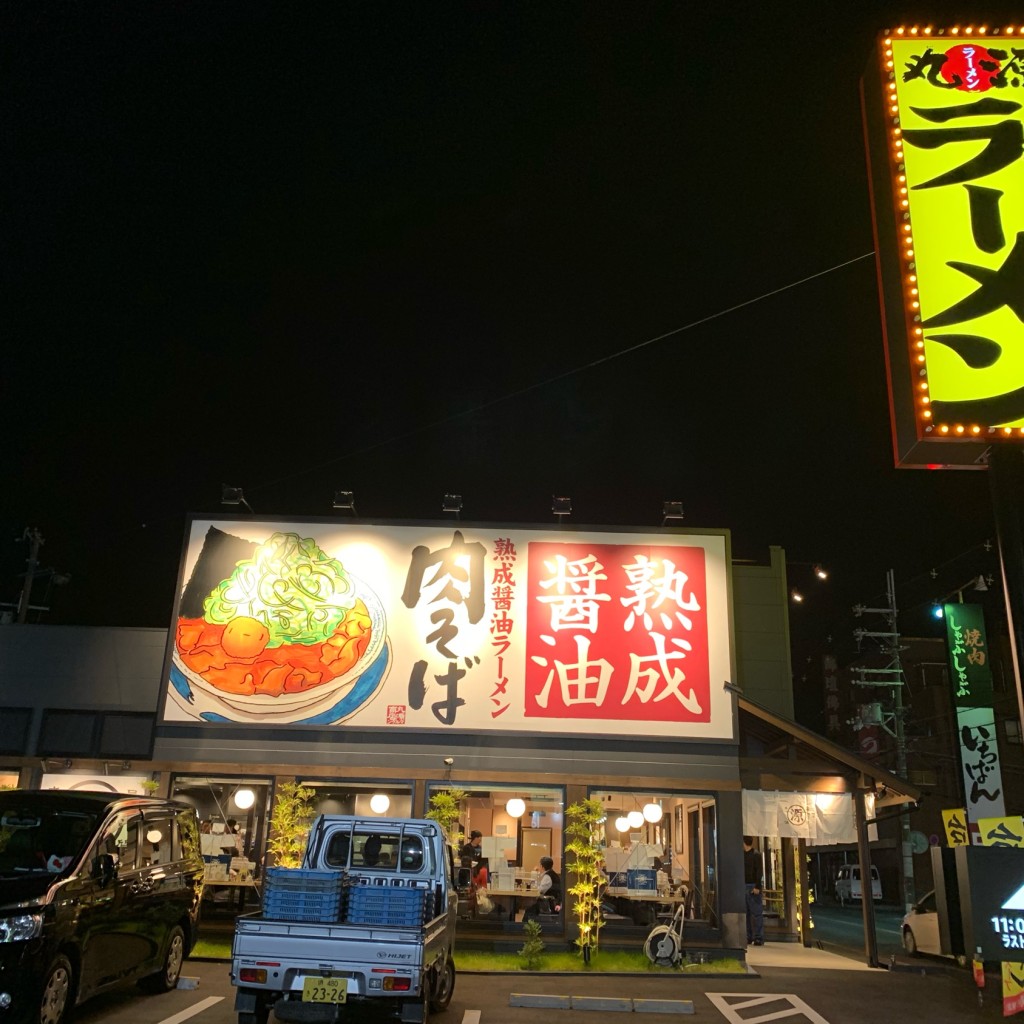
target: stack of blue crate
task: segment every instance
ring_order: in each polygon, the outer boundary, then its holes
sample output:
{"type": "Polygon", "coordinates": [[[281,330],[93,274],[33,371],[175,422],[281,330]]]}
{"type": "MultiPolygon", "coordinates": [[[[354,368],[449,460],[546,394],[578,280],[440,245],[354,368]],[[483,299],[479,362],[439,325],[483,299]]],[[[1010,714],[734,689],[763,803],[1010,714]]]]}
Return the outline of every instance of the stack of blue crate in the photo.
{"type": "Polygon", "coordinates": [[[386,885],[382,886],[353,886],[348,890],[346,921],[353,924],[388,925],[411,927],[420,927],[428,917],[429,909],[433,901],[433,892],[420,888],[413,888],[386,885]]]}
{"type": "Polygon", "coordinates": [[[343,915],[344,876],[341,872],[325,870],[278,868],[269,868],[266,873],[266,884],[263,903],[263,916],[272,919],[324,923],[338,922],[343,915]]]}

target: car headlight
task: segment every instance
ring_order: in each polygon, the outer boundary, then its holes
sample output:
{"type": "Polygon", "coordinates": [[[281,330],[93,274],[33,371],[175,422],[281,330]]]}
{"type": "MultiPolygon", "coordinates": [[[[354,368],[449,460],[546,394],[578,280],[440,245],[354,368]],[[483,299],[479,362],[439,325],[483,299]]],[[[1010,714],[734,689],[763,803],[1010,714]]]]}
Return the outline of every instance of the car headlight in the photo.
{"type": "Polygon", "coordinates": [[[18,916],[6,917],[0,917],[0,943],[24,941],[37,937],[42,931],[42,914],[23,914],[18,916]]]}

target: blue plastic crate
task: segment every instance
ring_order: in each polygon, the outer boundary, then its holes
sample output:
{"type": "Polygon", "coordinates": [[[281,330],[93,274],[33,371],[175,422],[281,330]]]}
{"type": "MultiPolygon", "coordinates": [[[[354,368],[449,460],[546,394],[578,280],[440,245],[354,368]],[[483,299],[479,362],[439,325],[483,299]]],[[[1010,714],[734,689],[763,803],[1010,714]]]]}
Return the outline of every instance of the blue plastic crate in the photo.
{"type": "Polygon", "coordinates": [[[346,913],[346,920],[351,923],[391,925],[410,927],[420,927],[428,916],[428,907],[432,906],[433,896],[430,891],[389,886],[375,887],[355,887],[349,890],[346,913]]]}
{"type": "Polygon", "coordinates": [[[344,875],[340,872],[326,870],[275,868],[266,869],[265,882],[268,892],[294,892],[339,894],[342,890],[345,880],[344,875]]]}
{"type": "Polygon", "coordinates": [[[349,905],[369,909],[393,908],[398,909],[411,909],[422,905],[429,894],[423,890],[392,887],[355,887],[348,891],[349,905]]]}
{"type": "Polygon", "coordinates": [[[320,893],[302,893],[298,892],[286,893],[267,893],[264,899],[263,916],[267,918],[311,922],[331,922],[339,920],[342,900],[339,894],[331,895],[320,893]]]}
{"type": "Polygon", "coordinates": [[[358,914],[349,913],[346,918],[347,922],[353,924],[376,925],[384,925],[402,927],[417,928],[422,926],[424,922],[423,915],[410,912],[401,913],[375,912],[366,911],[358,914]]]}

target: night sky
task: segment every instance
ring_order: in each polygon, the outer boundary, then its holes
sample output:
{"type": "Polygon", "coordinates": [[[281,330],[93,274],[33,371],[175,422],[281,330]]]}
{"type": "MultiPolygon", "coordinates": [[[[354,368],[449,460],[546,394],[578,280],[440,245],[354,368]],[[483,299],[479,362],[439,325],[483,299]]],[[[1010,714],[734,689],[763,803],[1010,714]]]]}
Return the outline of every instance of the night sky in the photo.
{"type": "MultiPolygon", "coordinates": [[[[51,593],[47,622],[139,626],[168,625],[186,512],[220,513],[220,484],[239,484],[258,515],[328,515],[334,489],[353,489],[361,518],[435,519],[445,491],[464,494],[466,521],[551,522],[551,494],[571,495],[576,523],[658,526],[664,499],[682,500],[688,525],[732,529],[734,556],[765,561],[769,544],[781,544],[795,563],[824,562],[834,571],[829,600],[793,611],[794,631],[849,632],[848,605],[879,600],[888,567],[915,606],[996,563],[979,545],[994,535],[986,473],[895,470],[892,457],[858,86],[878,30],[916,16],[951,25],[963,11],[941,4],[442,3],[291,5],[231,3],[54,4],[25,0],[0,12],[3,58],[4,479],[0,511],[0,600],[17,600],[26,526],[43,532],[42,565],[71,574],[71,583],[51,593]]],[[[809,585],[809,566],[795,564],[791,582],[809,585]]],[[[1015,13],[1005,4],[985,10],[1001,22],[1015,13]]]]}

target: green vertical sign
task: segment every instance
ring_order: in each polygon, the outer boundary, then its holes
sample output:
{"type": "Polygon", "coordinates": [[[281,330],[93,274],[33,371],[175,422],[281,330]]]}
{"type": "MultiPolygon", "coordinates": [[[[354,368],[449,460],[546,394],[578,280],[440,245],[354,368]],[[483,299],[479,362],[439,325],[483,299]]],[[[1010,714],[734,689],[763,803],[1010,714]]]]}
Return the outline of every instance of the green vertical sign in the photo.
{"type": "Polygon", "coordinates": [[[957,708],[972,708],[991,707],[993,699],[993,686],[982,607],[975,604],[945,604],[944,610],[950,670],[957,708]]]}

